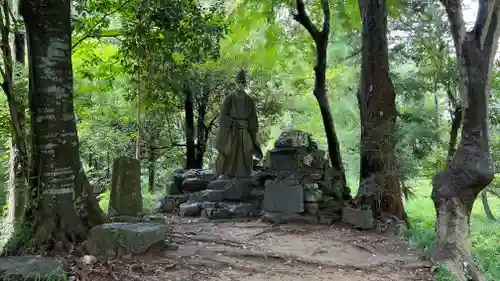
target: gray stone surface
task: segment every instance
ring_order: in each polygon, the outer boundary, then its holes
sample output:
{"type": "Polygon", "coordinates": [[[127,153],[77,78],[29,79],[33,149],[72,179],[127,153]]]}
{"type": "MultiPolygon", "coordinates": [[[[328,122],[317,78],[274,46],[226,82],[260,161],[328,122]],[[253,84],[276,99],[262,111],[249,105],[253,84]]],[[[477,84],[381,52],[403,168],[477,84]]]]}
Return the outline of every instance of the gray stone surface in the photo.
{"type": "Polygon", "coordinates": [[[166,224],[143,222],[141,223],[113,223],[105,224],[94,227],[91,231],[90,236],[86,244],[86,248],[89,254],[100,256],[113,254],[116,255],[138,254],[143,253],[149,249],[153,245],[165,241],[167,230],[166,224]]]}
{"type": "Polygon", "coordinates": [[[196,178],[210,182],[215,180],[216,178],[216,176],[213,170],[214,169],[192,169],[187,171],[186,171],[183,176],[184,176],[184,179],[191,178],[196,178]]]}
{"type": "Polygon", "coordinates": [[[209,185],[210,181],[204,179],[198,178],[187,178],[183,180],[181,188],[183,192],[195,192],[207,189],[208,185],[209,185]]]}
{"type": "Polygon", "coordinates": [[[219,179],[210,183],[209,185],[209,189],[218,190],[224,190],[224,199],[231,200],[240,201],[244,201],[248,199],[252,191],[253,187],[253,182],[251,178],[246,179],[219,179]]]}
{"type": "Polygon", "coordinates": [[[189,198],[189,202],[207,202],[205,201],[212,202],[218,202],[223,200],[224,199],[225,191],[223,190],[214,190],[209,189],[201,191],[191,194],[189,198]]]}
{"type": "Polygon", "coordinates": [[[60,281],[67,280],[66,269],[62,261],[46,258],[34,256],[10,256],[6,257],[0,257],[0,280],[11,281],[60,281]]]}
{"type": "Polygon", "coordinates": [[[365,230],[372,229],[375,225],[373,214],[371,209],[366,210],[358,209],[347,206],[342,209],[342,222],[352,225],[357,228],[365,230]]]}
{"type": "Polygon", "coordinates": [[[190,217],[199,216],[201,212],[201,208],[200,203],[183,203],[179,205],[179,215],[182,216],[186,216],[190,217]]]}
{"type": "Polygon", "coordinates": [[[256,216],[259,212],[259,202],[238,203],[240,202],[220,202],[215,205],[208,206],[202,210],[202,216],[211,219],[216,219],[239,218],[256,216]]]}
{"type": "Polygon", "coordinates": [[[297,171],[299,167],[299,158],[296,149],[279,149],[275,148],[271,151],[270,162],[270,169],[277,171],[297,171]]]}
{"type": "Polygon", "coordinates": [[[323,192],[320,188],[318,184],[314,183],[308,183],[310,184],[305,184],[303,185],[304,191],[304,201],[307,202],[319,202],[321,201],[323,196],[323,192]]]}
{"type": "Polygon", "coordinates": [[[138,160],[122,156],[116,159],[113,164],[112,181],[110,195],[110,200],[108,210],[108,214],[111,216],[140,216],[143,208],[140,180],[140,172],[141,168],[138,160]]]}
{"type": "Polygon", "coordinates": [[[158,213],[170,213],[174,211],[178,208],[181,203],[184,203],[188,201],[190,195],[188,194],[180,194],[176,195],[168,195],[157,198],[155,206],[155,212],[158,213]]]}
{"type": "Polygon", "coordinates": [[[300,213],[304,212],[304,190],[302,185],[286,185],[280,182],[268,181],[265,188],[264,199],[262,205],[263,210],[270,213],[282,213],[287,214],[300,213]]]}
{"type": "Polygon", "coordinates": [[[288,130],[290,131],[285,131],[281,133],[277,140],[275,142],[275,147],[306,147],[310,146],[311,139],[310,138],[311,134],[298,130],[288,130]]]}

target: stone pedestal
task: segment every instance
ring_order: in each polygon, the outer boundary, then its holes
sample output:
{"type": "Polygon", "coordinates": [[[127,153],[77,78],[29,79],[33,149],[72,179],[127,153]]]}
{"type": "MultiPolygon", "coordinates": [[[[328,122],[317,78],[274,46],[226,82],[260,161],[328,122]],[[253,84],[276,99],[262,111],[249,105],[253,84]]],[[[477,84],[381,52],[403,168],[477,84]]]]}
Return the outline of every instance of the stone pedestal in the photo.
{"type": "Polygon", "coordinates": [[[244,201],[248,199],[250,195],[253,188],[253,184],[252,178],[236,178],[232,179],[218,179],[214,181],[209,184],[208,188],[212,190],[224,190],[224,199],[229,200],[240,201],[244,201]]]}
{"type": "Polygon", "coordinates": [[[141,176],[140,169],[140,161],[126,157],[120,157],[114,161],[113,165],[112,180],[110,195],[110,199],[108,211],[108,216],[138,216],[141,214],[143,205],[142,200],[140,177],[141,176]]]}

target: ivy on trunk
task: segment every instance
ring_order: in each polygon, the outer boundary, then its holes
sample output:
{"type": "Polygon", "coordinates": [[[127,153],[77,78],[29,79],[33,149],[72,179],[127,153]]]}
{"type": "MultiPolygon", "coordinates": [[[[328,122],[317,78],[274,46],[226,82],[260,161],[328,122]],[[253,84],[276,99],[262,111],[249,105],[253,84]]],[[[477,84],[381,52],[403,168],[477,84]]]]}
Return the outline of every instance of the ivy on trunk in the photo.
{"type": "Polygon", "coordinates": [[[447,265],[450,272],[458,281],[473,280],[481,280],[471,257],[470,224],[470,216],[473,205],[478,195],[492,180],[494,176],[490,154],[488,135],[488,101],[492,67],[498,44],[500,18],[500,1],[479,1],[479,11],[475,26],[473,30],[466,32],[462,11],[462,1],[441,0],[447,14],[456,51],[457,63],[460,81],[463,120],[461,136],[459,145],[445,171],[437,173],[433,179],[433,188],[432,195],[437,215],[436,229],[437,235],[437,249],[436,260],[447,265]]]}

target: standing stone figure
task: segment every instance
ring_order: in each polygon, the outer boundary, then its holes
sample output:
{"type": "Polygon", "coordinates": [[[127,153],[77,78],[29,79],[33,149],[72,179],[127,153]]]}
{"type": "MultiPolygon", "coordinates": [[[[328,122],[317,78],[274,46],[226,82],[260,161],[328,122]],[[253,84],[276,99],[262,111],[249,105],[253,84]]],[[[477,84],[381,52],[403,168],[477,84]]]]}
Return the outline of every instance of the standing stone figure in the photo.
{"type": "Polygon", "coordinates": [[[253,155],[262,159],[262,152],[257,138],[258,126],[258,120],[254,102],[252,98],[245,92],[246,80],[246,75],[244,71],[240,69],[236,78],[238,87],[236,91],[227,95],[221,107],[219,119],[220,126],[216,138],[215,148],[219,151],[215,166],[216,173],[219,177],[236,178],[245,178],[249,177],[253,166],[253,155]]]}

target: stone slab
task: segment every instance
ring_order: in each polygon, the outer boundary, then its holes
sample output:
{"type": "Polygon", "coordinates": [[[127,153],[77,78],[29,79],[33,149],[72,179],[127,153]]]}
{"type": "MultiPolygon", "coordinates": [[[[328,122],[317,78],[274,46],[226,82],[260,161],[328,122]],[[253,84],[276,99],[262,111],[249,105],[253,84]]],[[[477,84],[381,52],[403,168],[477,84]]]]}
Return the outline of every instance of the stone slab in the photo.
{"type": "Polygon", "coordinates": [[[224,190],[224,199],[229,200],[240,201],[244,201],[249,198],[253,188],[253,181],[251,177],[247,179],[219,179],[214,181],[209,184],[208,188],[215,190],[224,190]]]}
{"type": "Polygon", "coordinates": [[[304,212],[304,190],[302,185],[286,185],[280,182],[272,181],[268,181],[265,188],[264,199],[262,205],[263,210],[270,213],[278,213],[289,214],[300,213],[304,212]]]}
{"type": "Polygon", "coordinates": [[[373,214],[371,209],[365,210],[354,208],[347,206],[342,209],[342,217],[341,221],[345,223],[349,224],[357,228],[364,230],[372,229],[375,225],[373,214]]]}
{"type": "Polygon", "coordinates": [[[0,257],[0,280],[6,280],[13,281],[17,280],[21,281],[29,280],[27,281],[35,280],[40,281],[67,280],[66,269],[62,261],[53,259],[35,256],[10,256],[6,257],[0,257]]]}
{"type": "Polygon", "coordinates": [[[92,229],[86,244],[86,248],[89,254],[100,256],[135,254],[140,254],[146,252],[152,245],[165,241],[167,230],[167,226],[163,224],[151,222],[143,222],[141,223],[110,223],[97,226],[92,229]]]}

